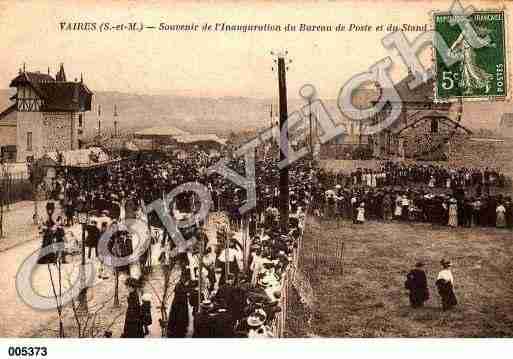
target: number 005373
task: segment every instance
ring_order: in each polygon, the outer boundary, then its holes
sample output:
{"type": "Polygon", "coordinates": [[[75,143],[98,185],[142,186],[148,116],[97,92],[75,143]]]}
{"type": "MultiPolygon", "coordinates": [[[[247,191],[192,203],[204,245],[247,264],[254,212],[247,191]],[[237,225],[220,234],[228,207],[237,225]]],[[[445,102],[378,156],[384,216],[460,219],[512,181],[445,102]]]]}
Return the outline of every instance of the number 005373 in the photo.
{"type": "Polygon", "coordinates": [[[41,346],[43,347],[34,347],[14,346],[10,346],[8,349],[8,356],[11,357],[46,357],[47,355],[47,347],[41,346]]]}

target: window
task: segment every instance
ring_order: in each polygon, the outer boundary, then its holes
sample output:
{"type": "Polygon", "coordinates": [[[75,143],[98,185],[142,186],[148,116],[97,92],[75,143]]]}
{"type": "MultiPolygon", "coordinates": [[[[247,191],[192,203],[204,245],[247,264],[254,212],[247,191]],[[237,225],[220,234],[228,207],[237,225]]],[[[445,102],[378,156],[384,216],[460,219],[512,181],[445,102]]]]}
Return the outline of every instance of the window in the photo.
{"type": "Polygon", "coordinates": [[[434,118],[432,118],[431,121],[431,133],[438,133],[438,119],[434,118]]]}
{"type": "Polygon", "coordinates": [[[27,132],[27,151],[32,151],[32,132],[27,132]]]}
{"type": "Polygon", "coordinates": [[[83,115],[81,114],[79,114],[78,119],[78,127],[83,127],[83,115]]]}

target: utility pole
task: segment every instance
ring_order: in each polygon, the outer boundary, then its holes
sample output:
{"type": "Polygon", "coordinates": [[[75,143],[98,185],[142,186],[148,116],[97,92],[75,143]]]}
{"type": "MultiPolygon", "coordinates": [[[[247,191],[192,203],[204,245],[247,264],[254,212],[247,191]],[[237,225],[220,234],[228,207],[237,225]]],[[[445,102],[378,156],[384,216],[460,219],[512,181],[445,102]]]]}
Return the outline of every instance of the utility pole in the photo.
{"type": "MultiPolygon", "coordinates": [[[[4,218],[4,209],[5,183],[2,183],[1,189],[0,208],[0,238],[3,238],[4,236],[4,230],[3,226],[4,218]]],[[[4,182],[6,181],[1,181],[4,182]]]]}
{"type": "Polygon", "coordinates": [[[287,53],[285,50],[285,54],[277,54],[278,72],[279,107],[279,116],[280,139],[279,143],[280,157],[279,155],[280,162],[285,164],[280,170],[279,196],[280,208],[280,228],[282,234],[288,234],[289,216],[289,182],[288,157],[288,147],[289,143],[288,139],[287,116],[288,118],[287,103],[286,80],[286,72],[287,68],[285,62],[285,56],[287,53]]]}
{"type": "Polygon", "coordinates": [[[118,106],[114,105],[114,137],[117,137],[117,123],[118,125],[117,119],[118,115],[117,111],[117,107],[118,106]]]}
{"type": "Polygon", "coordinates": [[[102,105],[98,104],[98,137],[102,136],[101,135],[101,106],[102,105]]]}
{"type": "Polygon", "coordinates": [[[270,107],[270,127],[272,130],[273,126],[273,106],[271,102],[270,107]]]}
{"type": "Polygon", "coordinates": [[[311,98],[308,98],[309,110],[309,143],[310,147],[311,157],[313,160],[313,151],[314,153],[313,144],[313,138],[312,119],[312,115],[311,110],[312,112],[312,108],[311,104],[312,104],[311,98]]]}

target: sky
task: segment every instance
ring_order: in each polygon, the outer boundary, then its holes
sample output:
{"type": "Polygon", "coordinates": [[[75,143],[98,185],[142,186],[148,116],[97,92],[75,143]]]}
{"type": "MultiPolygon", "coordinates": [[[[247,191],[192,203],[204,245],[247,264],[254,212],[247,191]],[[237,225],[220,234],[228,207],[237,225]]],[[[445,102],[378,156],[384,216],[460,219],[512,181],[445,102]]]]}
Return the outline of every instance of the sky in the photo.
{"type": "MultiPolygon", "coordinates": [[[[27,70],[46,72],[49,65],[52,75],[57,72],[59,63],[63,62],[69,79],[78,78],[82,72],[86,83],[93,91],[116,91],[146,94],[168,94],[212,97],[235,96],[268,98],[277,96],[277,74],[272,70],[274,58],[269,51],[287,50],[291,61],[287,75],[289,96],[295,97],[302,85],[308,83],[314,85],[322,98],[336,98],[341,87],[353,75],[368,70],[369,66],[387,56],[395,60],[391,78],[398,80],[407,73],[396,52],[385,49],[380,42],[386,32],[282,32],[278,33],[176,32],[162,32],[154,29],[138,32],[60,31],[60,22],[124,23],[136,22],[159,27],[159,23],[176,24],[204,23],[251,24],[308,24],[312,25],[361,24],[431,24],[430,10],[449,10],[450,1],[332,1],[272,3],[268,1],[228,2],[200,2],[146,1],[142,4],[131,1],[32,1],[0,1],[0,52],[3,56],[0,72],[0,88],[6,88],[24,62],[27,70]]],[[[501,1],[490,2],[462,1],[463,6],[473,5],[479,8],[502,7],[501,1]]],[[[424,63],[429,63],[431,55],[428,50],[423,56],[424,63]]],[[[420,33],[407,33],[411,39],[420,33]]]]}

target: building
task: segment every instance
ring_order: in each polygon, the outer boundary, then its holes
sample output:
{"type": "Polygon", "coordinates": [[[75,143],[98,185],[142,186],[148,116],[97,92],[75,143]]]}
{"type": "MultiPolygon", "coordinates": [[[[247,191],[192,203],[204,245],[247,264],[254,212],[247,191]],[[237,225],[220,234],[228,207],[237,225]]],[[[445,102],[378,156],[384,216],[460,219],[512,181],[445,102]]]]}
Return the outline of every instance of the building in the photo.
{"type": "MultiPolygon", "coordinates": [[[[398,118],[388,126],[377,133],[370,135],[362,135],[362,123],[348,120],[348,124],[355,123],[357,125],[349,126],[350,130],[349,136],[341,136],[342,143],[336,139],[327,144],[321,152],[324,158],[351,158],[347,152],[347,148],[353,148],[364,155],[370,151],[373,158],[406,158],[420,160],[447,160],[451,140],[456,139],[467,138],[472,132],[460,124],[462,110],[461,103],[436,103],[433,98],[434,78],[423,83],[411,90],[408,84],[416,78],[410,73],[394,86],[400,98],[402,109],[398,118]],[[360,139],[349,143],[345,143],[356,136],[360,139]],[[337,147],[345,147],[344,151],[337,147]]],[[[356,107],[367,108],[375,105],[382,106],[382,110],[369,120],[371,126],[381,123],[386,119],[394,104],[389,102],[385,104],[379,104],[389,96],[382,96],[392,89],[382,89],[377,87],[373,90],[366,89],[353,95],[353,103],[357,102],[356,107]]]]}
{"type": "Polygon", "coordinates": [[[13,104],[0,113],[0,155],[3,161],[10,162],[16,162],[16,141],[17,135],[16,112],[16,104],[13,104]]]}
{"type": "MultiPolygon", "coordinates": [[[[405,78],[395,85],[395,89],[399,95],[402,105],[402,110],[398,119],[384,130],[372,136],[370,140],[373,151],[374,157],[395,157],[425,160],[447,160],[450,142],[454,138],[468,137],[472,132],[461,125],[462,103],[435,103],[433,95],[434,79],[427,80],[411,90],[409,84],[416,78],[411,72],[405,78]]],[[[386,104],[381,112],[374,117],[373,123],[384,121],[393,104],[386,104]]],[[[383,88],[384,92],[389,90],[383,88]]]]}
{"type": "Polygon", "coordinates": [[[158,150],[162,150],[167,146],[176,145],[176,137],[184,135],[188,135],[189,133],[180,129],[170,126],[164,127],[154,127],[148,128],[138,131],[134,133],[135,143],[140,149],[158,150]]]}
{"type": "Polygon", "coordinates": [[[82,75],[80,81],[67,81],[63,65],[61,63],[59,71],[54,78],[49,74],[43,74],[39,72],[30,72],[20,69],[19,74],[11,81],[10,86],[16,88],[16,94],[10,98],[14,103],[0,114],[0,125],[6,138],[1,137],[2,153],[8,152],[9,147],[16,146],[16,161],[21,162],[41,158],[44,154],[54,151],[67,151],[82,148],[82,136],[85,125],[85,113],[91,109],[92,93],[83,82],[82,75]]]}
{"type": "Polygon", "coordinates": [[[214,134],[199,134],[195,135],[191,134],[181,135],[176,137],[177,147],[183,150],[188,151],[192,151],[196,149],[199,149],[209,153],[212,151],[220,152],[228,142],[226,140],[221,138],[214,134]]]}

